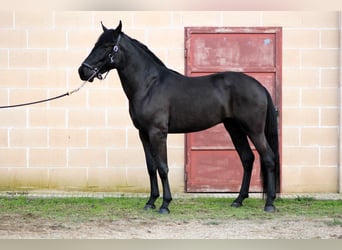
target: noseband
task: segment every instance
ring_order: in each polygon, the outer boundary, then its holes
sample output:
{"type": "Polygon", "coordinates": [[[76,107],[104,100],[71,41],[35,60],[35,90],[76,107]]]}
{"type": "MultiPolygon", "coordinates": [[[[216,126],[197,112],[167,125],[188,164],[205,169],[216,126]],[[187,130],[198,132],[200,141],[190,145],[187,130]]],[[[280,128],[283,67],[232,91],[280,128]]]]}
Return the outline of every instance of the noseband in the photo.
{"type": "MultiPolygon", "coordinates": [[[[102,74],[100,72],[100,71],[107,62],[103,63],[98,69],[98,67],[94,67],[87,63],[83,62],[82,65],[93,71],[93,73],[97,78],[101,80],[105,79],[109,72],[108,70],[103,78],[102,74]]],[[[114,55],[119,51],[119,47],[118,46],[121,38],[121,34],[119,34],[116,44],[113,47],[112,51],[108,56],[110,60],[110,63],[114,63],[114,55]]]]}

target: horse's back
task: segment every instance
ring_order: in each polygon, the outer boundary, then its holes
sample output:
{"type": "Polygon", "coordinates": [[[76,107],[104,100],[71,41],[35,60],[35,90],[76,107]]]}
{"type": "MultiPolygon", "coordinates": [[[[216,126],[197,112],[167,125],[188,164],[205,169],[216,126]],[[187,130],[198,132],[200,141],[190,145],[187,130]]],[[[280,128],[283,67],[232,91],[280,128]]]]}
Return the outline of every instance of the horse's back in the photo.
{"type": "Polygon", "coordinates": [[[232,112],[228,112],[232,108],[231,105],[235,105],[239,106],[241,104],[245,105],[249,103],[251,105],[263,105],[267,104],[267,100],[266,91],[262,84],[252,77],[240,72],[225,71],[227,72],[223,72],[197,77],[183,77],[173,83],[175,87],[170,93],[172,95],[177,95],[191,97],[193,101],[199,100],[201,102],[217,103],[227,107],[227,115],[228,115],[232,112]]]}

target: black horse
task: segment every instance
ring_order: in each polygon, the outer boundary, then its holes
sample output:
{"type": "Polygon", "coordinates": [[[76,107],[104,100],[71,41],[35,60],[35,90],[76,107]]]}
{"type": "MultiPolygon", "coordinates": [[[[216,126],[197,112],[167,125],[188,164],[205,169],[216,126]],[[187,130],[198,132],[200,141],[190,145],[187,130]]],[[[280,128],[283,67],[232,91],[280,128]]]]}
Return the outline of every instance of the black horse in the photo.
{"type": "Polygon", "coordinates": [[[252,169],[254,160],[254,156],[248,142],[247,137],[253,142],[260,156],[261,164],[261,173],[264,191],[267,195],[264,211],[275,212],[273,202],[279,189],[279,159],[277,117],[271,97],[265,88],[255,79],[239,72],[223,72],[200,77],[187,77],[167,68],[146,46],[122,32],[122,25],[121,21],[116,29],[108,29],[102,24],[103,32],[89,55],[79,68],[80,79],[92,82],[96,78],[103,79],[102,74],[108,72],[112,69],[117,69],[124,91],[129,101],[129,112],[134,125],[139,131],[139,135],[144,149],[150,182],[150,198],[143,209],[155,209],[155,202],[159,195],[157,171],[161,180],[163,188],[163,202],[159,210],[160,213],[169,213],[169,204],[172,199],[168,177],[167,148],[167,133],[186,133],[204,130],[222,122],[230,135],[242,162],[244,172],[241,189],[238,198],[232,203],[232,207],[241,207],[244,199],[248,197],[252,169]]]}

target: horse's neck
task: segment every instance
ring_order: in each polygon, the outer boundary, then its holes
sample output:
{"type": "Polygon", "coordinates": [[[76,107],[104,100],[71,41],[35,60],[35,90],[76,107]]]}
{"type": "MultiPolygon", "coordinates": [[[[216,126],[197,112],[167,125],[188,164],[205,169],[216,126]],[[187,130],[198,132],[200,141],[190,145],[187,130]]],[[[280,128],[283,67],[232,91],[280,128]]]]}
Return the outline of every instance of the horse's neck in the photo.
{"type": "Polygon", "coordinates": [[[151,87],[165,67],[160,65],[148,56],[146,56],[145,52],[131,44],[125,49],[125,62],[123,66],[117,69],[123,88],[129,100],[131,101],[138,98],[143,98],[145,94],[148,90],[151,87]]]}

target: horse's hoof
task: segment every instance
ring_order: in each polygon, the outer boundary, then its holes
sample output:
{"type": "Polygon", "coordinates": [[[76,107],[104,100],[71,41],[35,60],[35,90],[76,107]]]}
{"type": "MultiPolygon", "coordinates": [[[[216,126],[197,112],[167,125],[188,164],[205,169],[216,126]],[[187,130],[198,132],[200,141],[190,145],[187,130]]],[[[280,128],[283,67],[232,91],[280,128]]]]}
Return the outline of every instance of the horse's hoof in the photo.
{"type": "Polygon", "coordinates": [[[159,210],[159,214],[170,214],[170,210],[167,208],[160,208],[159,210]]]}
{"type": "Polygon", "coordinates": [[[146,204],[144,207],[144,210],[147,211],[154,210],[156,208],[155,205],[146,204]]]}
{"type": "Polygon", "coordinates": [[[231,205],[231,207],[238,208],[243,206],[244,205],[240,202],[233,202],[231,205]]]}
{"type": "Polygon", "coordinates": [[[267,205],[269,206],[265,206],[264,211],[270,213],[274,213],[276,210],[275,206],[271,205],[267,205]]]}

